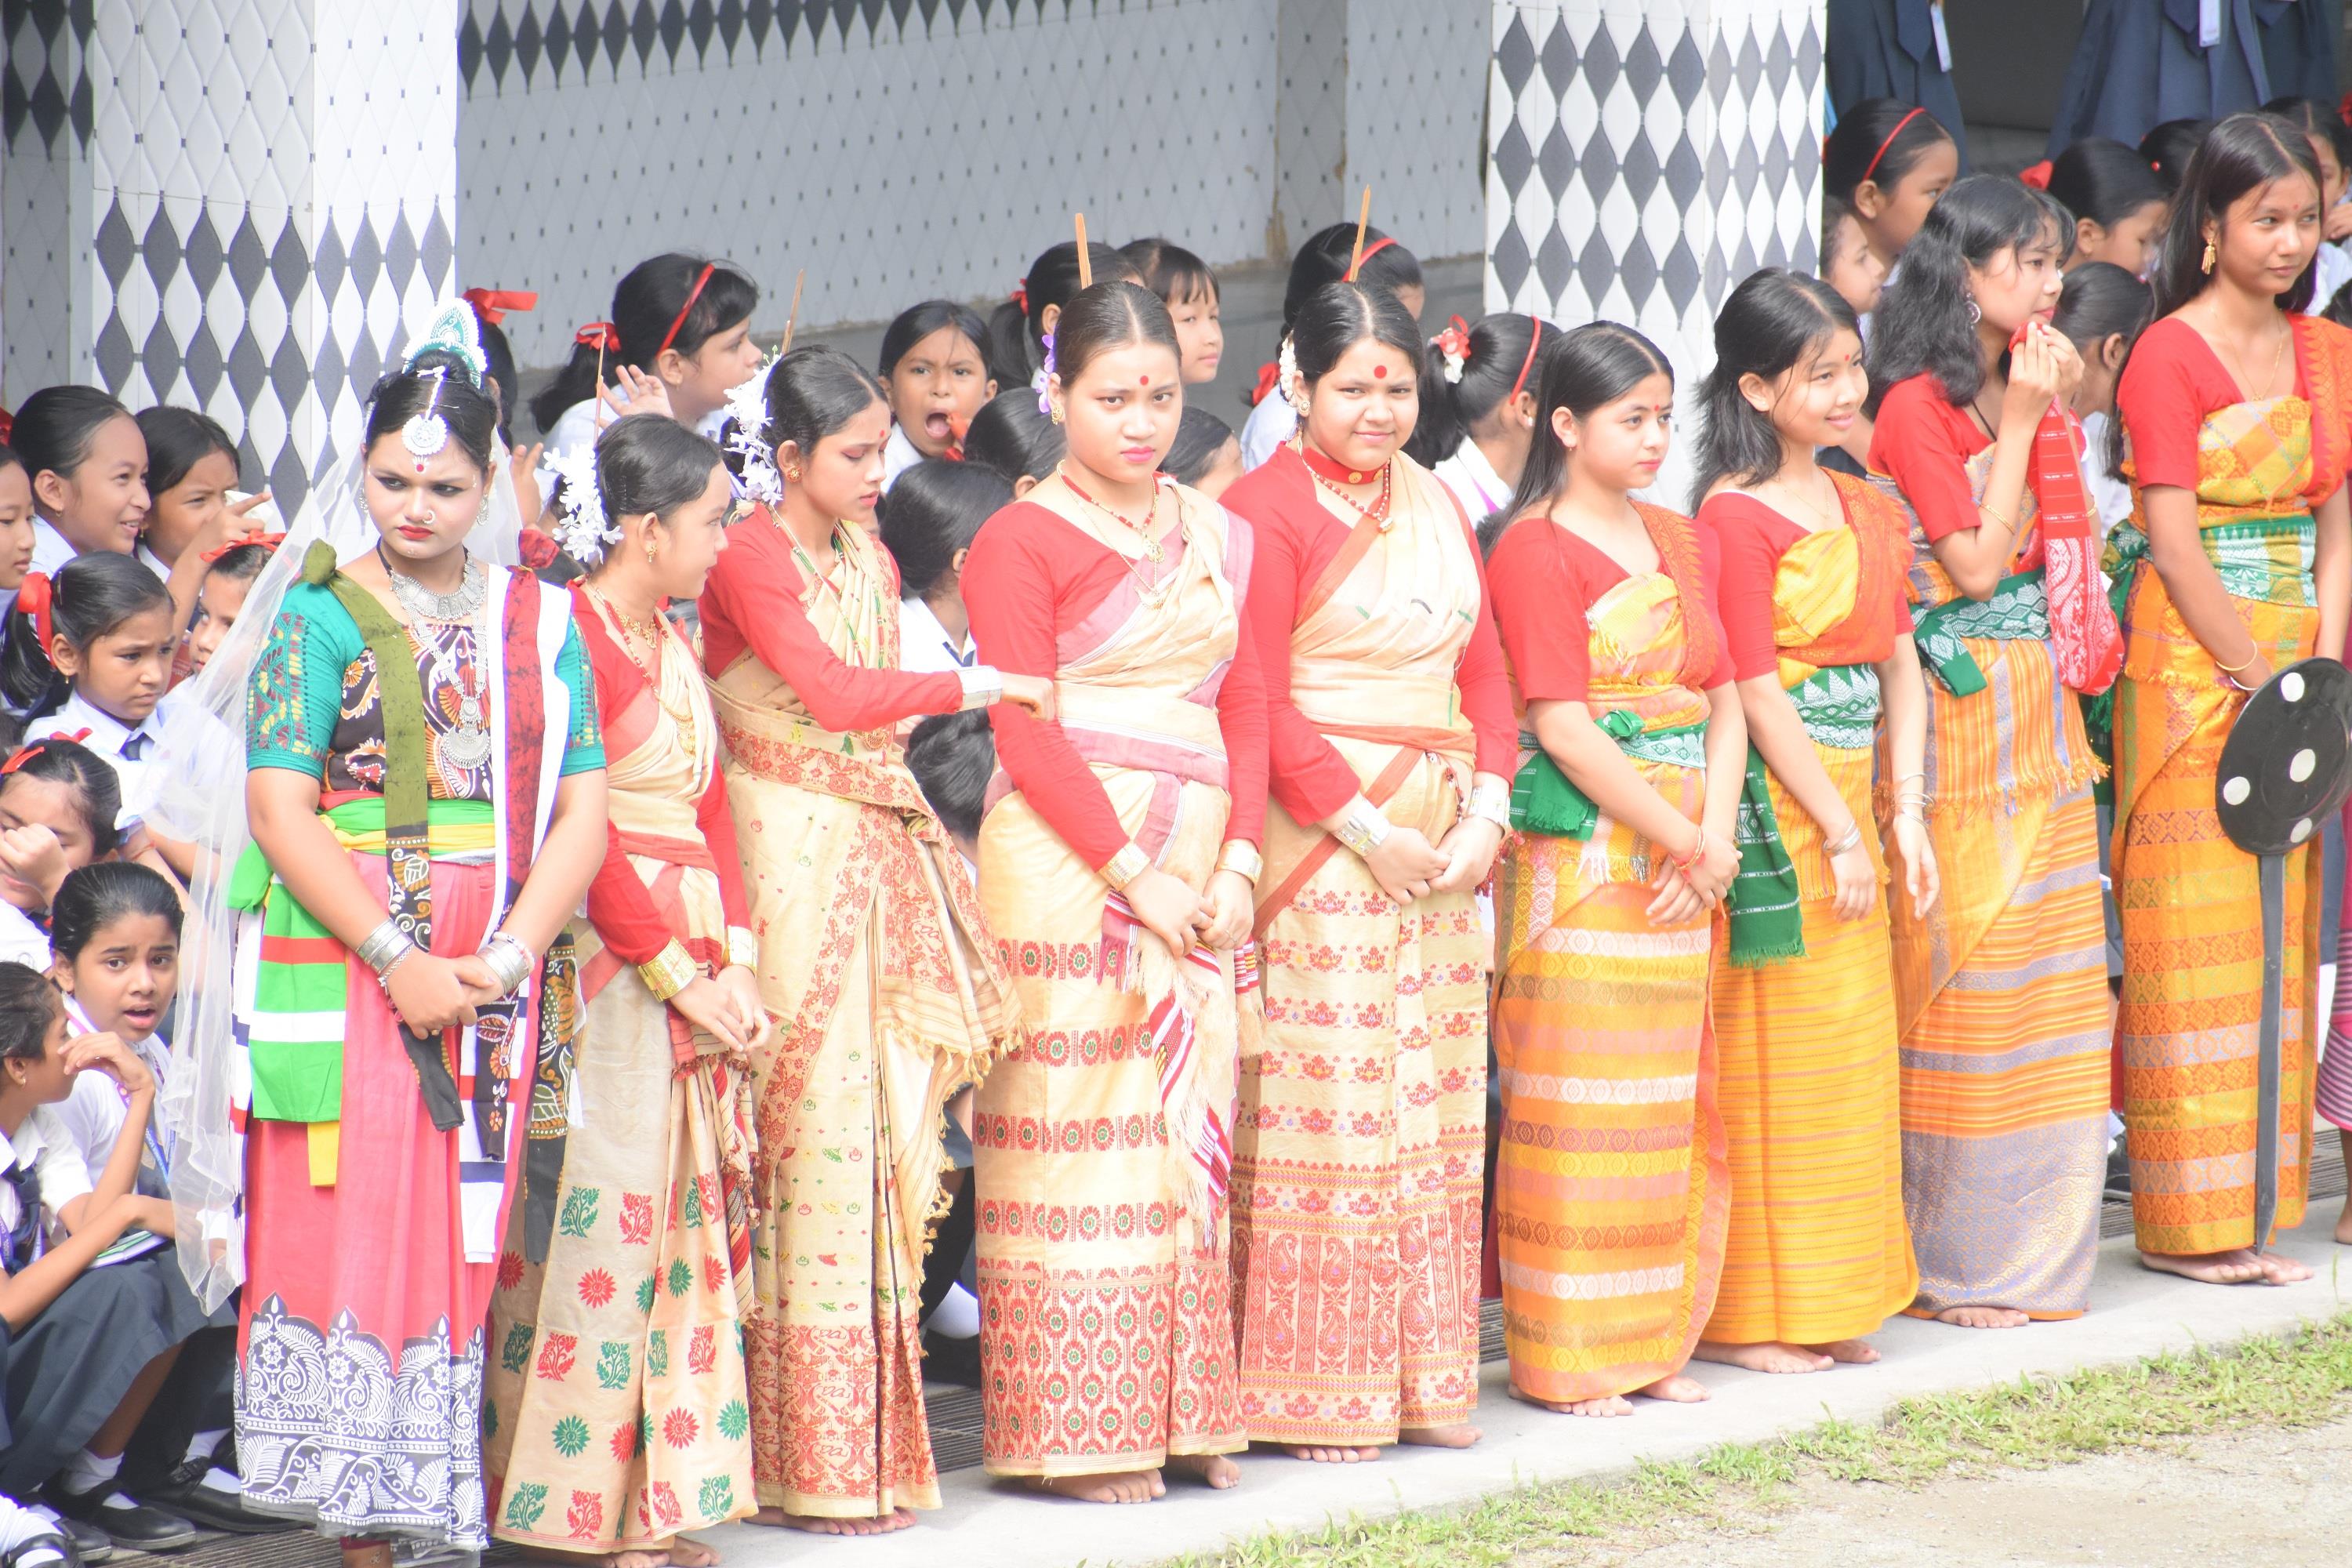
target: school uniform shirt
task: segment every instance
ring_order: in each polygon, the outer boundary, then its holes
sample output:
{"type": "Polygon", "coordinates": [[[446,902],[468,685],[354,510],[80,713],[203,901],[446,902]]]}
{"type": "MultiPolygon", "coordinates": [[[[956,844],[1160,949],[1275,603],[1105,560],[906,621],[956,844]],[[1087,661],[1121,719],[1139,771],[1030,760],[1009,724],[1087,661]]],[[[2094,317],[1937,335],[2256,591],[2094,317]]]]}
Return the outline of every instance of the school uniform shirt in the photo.
{"type": "MultiPolygon", "coordinates": [[[[542,461],[538,473],[542,495],[551,495],[559,477],[548,460],[590,451],[602,433],[596,423],[598,402],[593,396],[570,405],[545,432],[542,461]]],[[[720,442],[729,416],[723,405],[709,414],[695,427],[698,433],[715,442],[720,442]]]]}
{"type": "Polygon", "coordinates": [[[974,665],[977,657],[969,634],[960,647],[927,603],[918,596],[900,600],[900,668],[915,673],[947,673],[974,665]]]}
{"type": "Polygon", "coordinates": [[[36,517],[33,523],[36,540],[30,570],[39,572],[51,578],[79,552],[61,532],[45,519],[36,517]]]}
{"type": "MultiPolygon", "coordinates": [[[[46,1110],[68,1136],[89,1171],[101,1171],[110,1156],[128,1113],[128,1100],[120,1085],[106,1072],[95,1069],[77,1074],[67,1100],[46,1110]]],[[[158,1196],[166,1194],[171,1142],[168,1129],[151,1123],[139,1185],[141,1192],[158,1196]]],[[[159,1035],[142,1041],[126,1043],[155,1077],[159,1104],[168,1070],[168,1047],[159,1035]]],[[[66,999],[70,1036],[97,1032],[80,1006],[69,997],[66,999]]]]}
{"type": "Polygon", "coordinates": [[[37,970],[46,970],[51,963],[47,932],[30,917],[12,905],[0,901],[0,962],[15,962],[37,970]]]}
{"type": "Polygon", "coordinates": [[[1515,488],[1504,481],[1474,439],[1465,436],[1454,456],[1436,464],[1432,471],[1454,494],[1474,528],[1507,505],[1515,488]]]}
{"type": "Polygon", "coordinates": [[[134,557],[154,573],[158,579],[168,583],[173,568],[152,550],[143,538],[134,547],[134,557]]]}
{"type": "MultiPolygon", "coordinates": [[[[57,1215],[61,1208],[93,1191],[90,1173],[72,1137],[58,1121],[52,1107],[36,1106],[6,1143],[1,1171],[32,1170],[37,1175],[44,1215],[41,1223],[46,1244],[53,1247],[69,1237],[57,1215]]],[[[13,1182],[0,1182],[0,1235],[12,1230],[23,1217],[23,1209],[13,1182]]],[[[18,1259],[18,1267],[31,1259],[18,1259]]]]}
{"type": "Polygon", "coordinates": [[[2081,470],[2086,479],[2104,533],[2129,517],[2134,504],[2130,484],[2114,476],[2109,468],[2110,414],[2095,410],[2082,420],[2085,441],[2081,470]]]}
{"type": "Polygon", "coordinates": [[[885,472],[882,488],[887,493],[900,474],[923,459],[923,455],[908,436],[903,427],[894,423],[885,447],[885,472]]]}
{"type": "Polygon", "coordinates": [[[58,711],[27,725],[27,738],[73,735],[85,729],[89,731],[80,743],[114,765],[122,798],[116,826],[126,831],[140,823],[154,805],[167,773],[163,735],[177,711],[176,692],[168,692],[144,721],[132,728],[75,693],[58,711]]]}
{"type": "Polygon", "coordinates": [[[2308,314],[2318,315],[2345,284],[2352,281],[2352,254],[2338,243],[2323,240],[2317,245],[2315,258],[2315,289],[2306,310],[2308,314]]]}
{"type": "Polygon", "coordinates": [[[1247,417],[1239,438],[1245,470],[1256,468],[1297,430],[1298,414],[1278,388],[1263,397],[1247,417]]]}

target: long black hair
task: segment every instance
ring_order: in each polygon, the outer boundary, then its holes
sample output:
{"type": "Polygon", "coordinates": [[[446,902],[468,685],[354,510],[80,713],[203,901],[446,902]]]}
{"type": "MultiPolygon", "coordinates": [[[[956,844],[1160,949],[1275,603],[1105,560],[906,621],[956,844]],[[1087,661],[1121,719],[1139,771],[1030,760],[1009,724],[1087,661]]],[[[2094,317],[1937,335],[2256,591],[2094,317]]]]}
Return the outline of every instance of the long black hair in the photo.
{"type": "Polygon", "coordinates": [[[824,345],[810,345],[793,350],[772,367],[764,385],[765,419],[759,436],[774,450],[792,441],[804,458],[822,439],[836,433],[877,402],[887,402],[884,389],[874,374],[846,353],[824,345]]]}
{"type": "Polygon", "coordinates": [[[2119,333],[2130,343],[2151,321],[2153,293],[2147,282],[2123,268],[2107,262],[2091,262],[2067,272],[2052,325],[2085,355],[2094,345],[2119,333]]]}
{"type": "MultiPolygon", "coordinates": [[[[45,1054],[47,1038],[62,1008],[61,994],[48,973],[14,961],[0,962],[0,1060],[40,1061],[45,1054]]],[[[21,1242],[30,1241],[30,1227],[20,1221],[21,1242]]],[[[26,1216],[37,1225],[38,1215],[26,1216]]]]}
{"type": "Polygon", "coordinates": [[[237,447],[220,424],[196,410],[160,405],[142,411],[134,416],[146,444],[148,455],[147,486],[152,495],[160,496],[177,487],[198,462],[215,452],[228,456],[234,467],[238,458],[237,447]]]}
{"type": "Polygon", "coordinates": [[[725,465],[719,449],[710,439],[673,420],[655,416],[618,419],[596,439],[594,457],[600,499],[607,520],[651,513],[666,519],[679,508],[701,498],[710,485],[712,472],[725,465]]]}
{"type": "MultiPolygon", "coordinates": [[[[1328,226],[1310,237],[1295,254],[1286,282],[1283,310],[1284,333],[1287,335],[1307,302],[1328,285],[1345,280],[1354,249],[1356,225],[1344,222],[1328,226]]],[[[1418,258],[1402,243],[1385,243],[1391,238],[1375,226],[1364,229],[1365,253],[1355,281],[1391,293],[1404,288],[1425,286],[1418,258]]]]}
{"type": "Polygon", "coordinates": [[[111,764],[87,747],[69,740],[54,737],[30,741],[9,758],[7,770],[0,775],[0,792],[5,792],[8,777],[22,777],[63,784],[70,793],[92,842],[94,857],[112,854],[121,840],[117,822],[121,808],[120,780],[111,764]]]}
{"type": "Polygon", "coordinates": [[[1290,324],[1290,334],[1295,360],[1302,379],[1310,386],[1328,374],[1349,350],[1367,340],[1375,341],[1400,353],[1418,369],[1422,364],[1424,347],[1415,321],[1390,289],[1374,285],[1343,282],[1327,284],[1301,303],[1290,324]]]}
{"type": "Polygon", "coordinates": [[[1065,430],[1038,408],[1038,395],[1026,384],[1001,392],[981,408],[966,433],[963,447],[965,464],[977,464],[996,471],[1010,484],[1024,478],[1041,481],[1051,475],[1067,452],[1065,430]]]}
{"type": "Polygon", "coordinates": [[[1559,348],[1547,359],[1538,400],[1537,436],[1513,496],[1500,514],[1513,521],[1549,505],[1567,482],[1567,449],[1551,429],[1554,414],[1564,407],[1579,421],[1633,391],[1643,381],[1660,374],[1674,381],[1672,364],[1654,342],[1631,327],[1610,321],[1595,321],[1562,333],[1559,348]]]}
{"type": "Polygon", "coordinates": [[[955,554],[969,548],[982,522],[1013,501],[1012,481],[991,468],[971,462],[926,458],[901,471],[877,508],[882,541],[898,565],[902,599],[927,597],[953,566],[955,554]]]}
{"type": "Polygon", "coordinates": [[[106,927],[129,916],[145,916],[163,919],[175,940],[183,933],[183,906],[168,880],[151,868],[131,861],[109,861],[89,864],[67,874],[51,906],[51,952],[70,962],[77,959],[90,941],[106,927]]]}
{"type": "Polygon", "coordinates": [[[2308,97],[2286,96],[2273,99],[2262,106],[2263,111],[2281,117],[2308,136],[2326,139],[2340,168],[2352,168],[2352,129],[2334,108],[2308,97]]]}
{"type": "Polygon", "coordinates": [[[1969,267],[1986,268],[2002,250],[2021,251],[2047,243],[2064,247],[2064,213],[2052,199],[2008,176],[1978,174],[1959,180],[1937,200],[1904,254],[1902,267],[1876,310],[1866,351],[1871,384],[1868,409],[1874,416],[1887,389],[1921,372],[1936,376],[1944,395],[1955,407],[1969,405],[1982,387],[1985,373],[1967,278],[1969,267]]]}
{"type": "MultiPolygon", "coordinates": [[[[677,324],[668,346],[689,358],[713,337],[748,320],[760,299],[757,285],[735,268],[675,251],[653,257],[633,268],[617,283],[611,302],[612,322],[618,331],[620,349],[601,355],[607,381],[618,363],[650,372],[667,334],[677,324]],[[697,295],[694,289],[706,266],[713,269],[697,295]]],[[[575,343],[571,359],[554,380],[529,404],[541,432],[551,429],[566,409],[595,395],[600,354],[592,345],[575,343]]]]}
{"type": "Polygon", "coordinates": [[[34,719],[57,710],[70,695],[70,682],[58,670],[26,601],[26,588],[47,595],[50,628],[78,649],[84,649],[137,616],[160,607],[169,612],[173,603],[162,579],[135,556],[110,552],[95,552],[74,557],[50,579],[31,574],[7,615],[5,646],[0,646],[0,700],[9,710],[34,719]]]}
{"type": "Polygon", "coordinates": [[[2167,201],[2167,190],[2139,151],[2106,137],[2086,137],[2070,145],[2053,160],[2046,191],[2077,219],[2086,218],[2109,230],[2145,206],[2167,201]]]}
{"type": "Polygon", "coordinates": [[[490,393],[499,408],[497,427],[500,440],[511,448],[514,445],[512,420],[520,393],[520,374],[509,340],[500,325],[485,318],[478,304],[475,308],[478,336],[485,362],[485,378],[489,384],[483,389],[490,393]]]}
{"type": "Polygon", "coordinates": [[[116,398],[94,387],[68,384],[37,390],[16,412],[9,440],[33,479],[47,470],[69,478],[87,459],[98,431],[115,417],[131,417],[128,409],[116,398]]]}
{"type": "Polygon", "coordinates": [[[1056,329],[1055,367],[1065,387],[1071,385],[1095,356],[1139,342],[1155,343],[1181,357],[1171,313],[1159,296],[1132,280],[1098,281],[1073,295],[1063,309],[1056,329]]]}
{"type": "Polygon", "coordinates": [[[1421,384],[1420,417],[1405,451],[1427,467],[1453,458],[1465,437],[1496,411],[1515,388],[1532,393],[1539,384],[1544,363],[1557,347],[1562,333],[1529,314],[1499,312],[1486,316],[1467,330],[1467,354],[1459,382],[1447,381],[1446,360],[1436,338],[1427,344],[1421,384]]]}
{"type": "Polygon", "coordinates": [[[942,329],[950,328],[968,341],[985,362],[989,340],[987,324],[971,306],[946,300],[931,300],[914,306],[899,313],[885,330],[878,351],[877,364],[880,376],[887,381],[901,359],[919,342],[942,329]]]}
{"type": "Polygon", "coordinates": [[[1950,132],[1930,113],[1917,106],[1887,97],[1862,100],[1843,113],[1823,143],[1822,164],[1825,194],[1851,205],[1855,190],[1866,179],[1890,193],[1935,146],[1954,142],[1950,132]]]}
{"type": "Polygon", "coordinates": [[[1136,240],[1121,247],[1121,254],[1136,270],[1138,280],[1171,306],[1198,300],[1216,300],[1221,293],[1213,269],[1193,252],[1160,237],[1136,240]]]}
{"type": "Polygon", "coordinates": [[[2210,119],[2185,118],[2160,122],[2147,132],[2138,142],[2138,151],[2149,164],[2168,196],[2178,190],[2187,167],[2197,148],[2215,124],[2210,119]]]}
{"type": "MultiPolygon", "coordinates": [[[[1018,297],[998,305],[991,314],[982,345],[992,377],[1003,388],[1028,384],[1043,363],[1044,312],[1049,308],[1066,308],[1080,288],[1076,241],[1066,239],[1049,247],[1030,263],[1018,297]]],[[[1095,285],[1119,280],[1140,282],[1140,276],[1126,257],[1109,246],[1090,240],[1087,250],[1087,267],[1095,285]]]]}
{"type": "MultiPolygon", "coordinates": [[[[2322,187],[2316,159],[2304,131],[2285,120],[2262,111],[2232,115],[2215,125],[2201,142],[2185,171],[2157,263],[2150,275],[2155,319],[2161,320],[2199,296],[2211,280],[2203,265],[2207,225],[2221,230],[2231,206],[2252,191],[2299,174],[2311,180],[2315,200],[2322,187]]],[[[2291,287],[2276,298],[2280,310],[2299,313],[2308,307],[2315,289],[2315,266],[2308,266],[2291,287]]]]}
{"type": "Polygon", "coordinates": [[[1768,413],[1756,409],[1740,392],[1740,380],[1751,374],[1769,383],[1821,353],[1840,327],[1859,333],[1858,321],[1849,303],[1817,278],[1769,267],[1749,276],[1728,296],[1713,326],[1716,363],[1700,388],[1696,474],[1692,493],[1694,509],[1716,485],[1727,479],[1747,486],[1767,482],[1780,471],[1784,445],[1768,413]]]}

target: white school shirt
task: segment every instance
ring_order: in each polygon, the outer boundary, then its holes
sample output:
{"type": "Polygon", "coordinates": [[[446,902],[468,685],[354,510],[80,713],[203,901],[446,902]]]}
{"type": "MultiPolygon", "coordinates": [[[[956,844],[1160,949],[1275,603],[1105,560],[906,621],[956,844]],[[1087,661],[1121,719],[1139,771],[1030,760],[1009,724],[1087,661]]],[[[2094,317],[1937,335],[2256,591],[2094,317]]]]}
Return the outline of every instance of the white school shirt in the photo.
{"type": "Polygon", "coordinates": [[[1255,406],[1245,422],[1239,438],[1245,470],[1255,468],[1269,459],[1276,449],[1297,430],[1298,415],[1278,385],[1255,406]]]}
{"type": "MultiPolygon", "coordinates": [[[[541,465],[538,471],[542,495],[550,495],[559,477],[547,459],[592,451],[602,432],[596,425],[597,400],[593,396],[568,406],[545,433],[541,465]]],[[[716,443],[719,442],[729,414],[723,405],[709,414],[695,427],[698,433],[716,443]]],[[[537,520],[525,519],[527,526],[537,520]]]]}
{"type": "Polygon", "coordinates": [[[63,565],[70,562],[79,552],[59,531],[47,520],[37,516],[34,521],[35,544],[30,569],[52,578],[63,565]]]}
{"type": "Polygon", "coordinates": [[[85,728],[90,732],[79,742],[111,763],[117,774],[122,801],[116,826],[126,831],[140,823],[154,805],[166,774],[163,739],[167,725],[177,710],[176,692],[168,692],[143,722],[133,728],[87,701],[77,691],[58,711],[27,725],[27,739],[73,735],[85,728]]]}
{"type": "MultiPolygon", "coordinates": [[[[69,1238],[57,1211],[93,1191],[89,1172],[71,1137],[59,1124],[51,1107],[36,1106],[5,1146],[5,1163],[0,1163],[0,1172],[29,1167],[37,1173],[44,1214],[42,1226],[47,1245],[55,1246],[69,1238]]],[[[13,1184],[0,1181],[0,1229],[13,1230],[24,1214],[13,1184]]],[[[31,1259],[18,1259],[19,1268],[31,1259]]]]}
{"type": "Polygon", "coordinates": [[[15,962],[37,970],[47,970],[50,963],[47,935],[26,914],[13,905],[0,902],[0,962],[15,962]]]}
{"type": "Polygon", "coordinates": [[[2082,459],[2082,467],[2104,533],[2129,517],[2134,503],[2130,485],[2109,472],[2107,453],[2111,416],[2097,410],[2083,419],[2085,450],[2082,459]]]}
{"type": "Polygon", "coordinates": [[[938,673],[959,671],[973,665],[977,655],[968,634],[960,648],[929,605],[917,595],[900,600],[900,668],[908,672],[938,673]]]}
{"type": "Polygon", "coordinates": [[[900,474],[923,459],[923,455],[908,436],[903,427],[894,422],[884,449],[885,468],[883,489],[886,494],[900,474]]]}
{"type": "Polygon", "coordinates": [[[1504,482],[1475,441],[1465,435],[1454,456],[1436,464],[1432,472],[1454,494],[1474,528],[1508,503],[1514,488],[1504,482]]]}
{"type": "MultiPolygon", "coordinates": [[[[128,1113],[127,1100],[119,1084],[102,1069],[93,1069],[75,1075],[68,1100],[47,1109],[67,1133],[89,1171],[102,1171],[110,1156],[128,1113]]],[[[126,1043],[155,1077],[159,1107],[168,1068],[168,1048],[158,1035],[144,1040],[126,1043]]],[[[153,1189],[160,1194],[166,1173],[158,1165],[158,1156],[168,1162],[171,1144],[168,1131],[158,1125],[151,1127],[151,1146],[142,1158],[142,1165],[153,1175],[153,1189]]],[[[97,1032],[84,1010],[69,996],[65,999],[71,1037],[97,1032]]]]}

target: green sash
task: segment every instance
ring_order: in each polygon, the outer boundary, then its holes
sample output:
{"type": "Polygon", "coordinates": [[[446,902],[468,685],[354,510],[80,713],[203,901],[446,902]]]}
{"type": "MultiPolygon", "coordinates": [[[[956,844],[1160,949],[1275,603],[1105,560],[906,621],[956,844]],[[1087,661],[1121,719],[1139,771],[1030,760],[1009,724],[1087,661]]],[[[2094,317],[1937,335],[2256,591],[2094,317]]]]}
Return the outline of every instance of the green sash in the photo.
{"type": "Polygon", "coordinates": [[[2001,640],[2045,640],[2051,636],[2044,573],[2039,568],[2001,578],[1990,599],[1979,601],[1961,595],[1916,614],[1913,635],[1923,662],[1931,677],[1954,697],[1967,697],[1986,689],[1987,679],[1961,639],[1970,637],[2001,640]]]}

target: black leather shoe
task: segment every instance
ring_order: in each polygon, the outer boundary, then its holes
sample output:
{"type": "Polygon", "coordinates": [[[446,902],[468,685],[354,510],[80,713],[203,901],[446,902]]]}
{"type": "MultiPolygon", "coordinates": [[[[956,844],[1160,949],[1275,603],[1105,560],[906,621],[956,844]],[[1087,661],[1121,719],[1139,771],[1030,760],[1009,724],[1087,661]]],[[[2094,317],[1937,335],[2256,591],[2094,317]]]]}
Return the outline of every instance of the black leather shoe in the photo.
{"type": "Polygon", "coordinates": [[[205,1528],[240,1534],[265,1533],[288,1528],[287,1521],[256,1512],[245,1507],[240,1495],[204,1485],[204,1478],[214,1466],[214,1459],[201,1458],[184,1460],[156,1485],[141,1489],[135,1495],[140,1501],[160,1510],[177,1515],[205,1528]]]}
{"type": "Polygon", "coordinates": [[[84,1560],[69,1538],[60,1530],[29,1538],[0,1556],[0,1568],[81,1568],[84,1560]]]}
{"type": "Polygon", "coordinates": [[[185,1518],[136,1503],[128,1506],[110,1505],[108,1498],[117,1490],[111,1480],[90,1492],[74,1495],[54,1481],[44,1489],[44,1500],[64,1518],[91,1526],[103,1532],[113,1547],[127,1551],[164,1552],[181,1549],[195,1542],[198,1531],[185,1518]]]}
{"type": "Polygon", "coordinates": [[[58,1531],[69,1538],[82,1563],[93,1565],[109,1561],[114,1552],[112,1543],[103,1531],[95,1527],[74,1520],[60,1518],[58,1521],[58,1531]]]}

